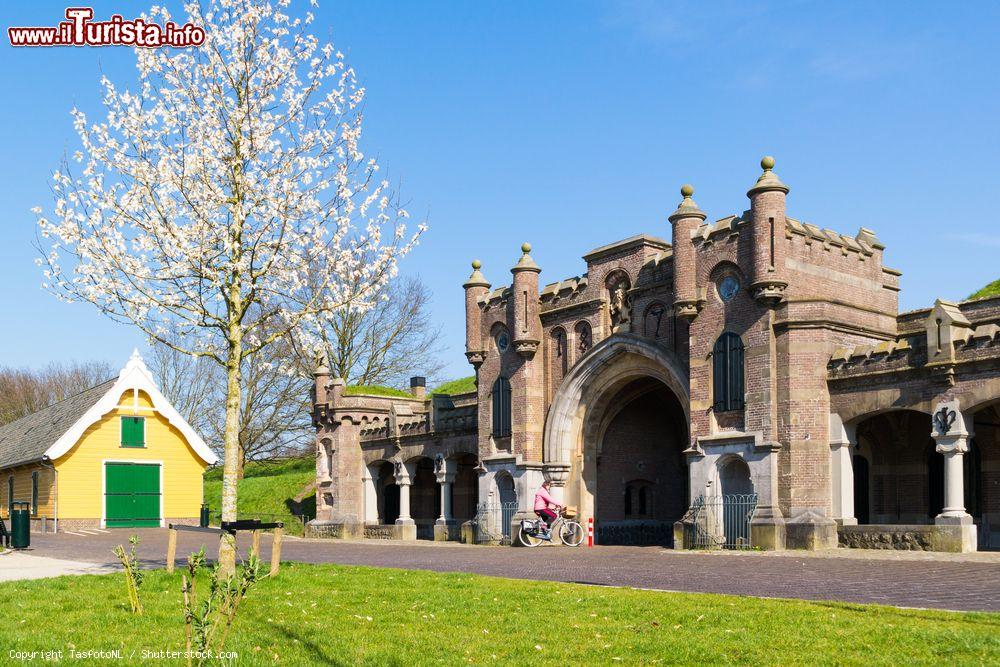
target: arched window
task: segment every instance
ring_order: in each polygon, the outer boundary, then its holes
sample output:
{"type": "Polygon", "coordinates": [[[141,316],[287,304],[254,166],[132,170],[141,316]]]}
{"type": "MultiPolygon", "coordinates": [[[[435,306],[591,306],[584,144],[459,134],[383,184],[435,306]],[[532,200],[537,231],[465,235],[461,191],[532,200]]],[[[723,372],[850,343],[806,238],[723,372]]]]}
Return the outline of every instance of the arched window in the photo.
{"type": "Polygon", "coordinates": [[[497,437],[506,437],[511,435],[511,389],[509,381],[506,377],[501,376],[493,383],[492,396],[492,417],[493,423],[492,436],[497,437]]]}
{"type": "Polygon", "coordinates": [[[648,517],[650,514],[650,497],[651,491],[650,487],[651,483],[647,480],[632,480],[626,484],[624,492],[624,513],[626,519],[639,519],[648,517]]]}
{"type": "Polygon", "coordinates": [[[744,409],[744,346],[740,337],[733,332],[726,332],[716,341],[713,351],[713,376],[714,392],[713,405],[716,412],[739,410],[744,409]]]}
{"type": "Polygon", "coordinates": [[[551,332],[552,342],[552,372],[560,381],[566,373],[568,369],[568,355],[567,336],[565,330],[561,327],[557,327],[551,332]]]}

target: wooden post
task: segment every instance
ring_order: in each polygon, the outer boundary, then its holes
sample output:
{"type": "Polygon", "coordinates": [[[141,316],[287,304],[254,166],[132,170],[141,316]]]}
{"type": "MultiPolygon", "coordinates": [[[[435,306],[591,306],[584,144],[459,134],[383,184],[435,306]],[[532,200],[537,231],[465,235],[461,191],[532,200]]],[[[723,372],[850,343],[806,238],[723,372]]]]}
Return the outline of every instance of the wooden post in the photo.
{"type": "Polygon", "coordinates": [[[260,530],[252,530],[252,551],[255,555],[259,557],[260,553],[260,530]]]}
{"type": "Polygon", "coordinates": [[[176,554],[177,532],[173,527],[170,527],[168,531],[168,541],[166,562],[167,572],[172,574],[174,571],[176,554]]]}
{"type": "Polygon", "coordinates": [[[283,527],[279,527],[274,528],[271,555],[271,566],[269,576],[272,576],[278,573],[280,565],[280,556],[283,531],[283,527]]]}

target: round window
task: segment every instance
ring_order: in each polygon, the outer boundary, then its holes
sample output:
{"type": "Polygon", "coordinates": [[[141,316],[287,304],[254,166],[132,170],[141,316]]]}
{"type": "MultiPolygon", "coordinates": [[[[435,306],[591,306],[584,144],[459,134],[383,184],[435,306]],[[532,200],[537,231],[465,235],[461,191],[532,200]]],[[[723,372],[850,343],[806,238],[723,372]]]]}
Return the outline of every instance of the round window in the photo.
{"type": "Polygon", "coordinates": [[[509,345],[509,334],[505,331],[500,331],[496,336],[496,347],[500,353],[504,353],[508,349],[509,345]]]}
{"type": "Polygon", "coordinates": [[[720,298],[724,301],[729,301],[735,297],[738,293],[740,288],[740,282],[734,275],[727,275],[718,283],[718,291],[720,298]]]}

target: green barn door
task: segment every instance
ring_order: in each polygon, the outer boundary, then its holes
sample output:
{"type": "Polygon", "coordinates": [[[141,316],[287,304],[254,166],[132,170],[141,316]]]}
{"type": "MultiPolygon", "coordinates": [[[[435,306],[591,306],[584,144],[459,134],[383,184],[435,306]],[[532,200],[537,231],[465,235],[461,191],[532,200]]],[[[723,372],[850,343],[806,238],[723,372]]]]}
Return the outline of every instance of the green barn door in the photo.
{"type": "Polygon", "coordinates": [[[105,478],[106,513],[106,526],[110,528],[115,527],[155,527],[160,525],[160,468],[159,464],[106,463],[105,478]]]}

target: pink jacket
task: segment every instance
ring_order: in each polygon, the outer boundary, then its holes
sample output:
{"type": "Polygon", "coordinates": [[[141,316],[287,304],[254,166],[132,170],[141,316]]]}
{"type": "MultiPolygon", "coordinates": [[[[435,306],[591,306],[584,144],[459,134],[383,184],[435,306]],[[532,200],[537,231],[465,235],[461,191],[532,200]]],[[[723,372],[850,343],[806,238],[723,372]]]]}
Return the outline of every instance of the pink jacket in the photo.
{"type": "Polygon", "coordinates": [[[548,509],[549,505],[557,505],[559,504],[548,492],[544,487],[540,487],[536,493],[534,499],[534,510],[548,509]]]}

